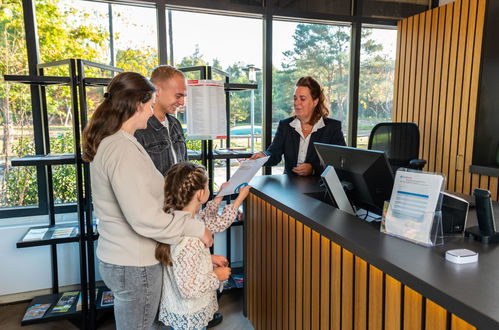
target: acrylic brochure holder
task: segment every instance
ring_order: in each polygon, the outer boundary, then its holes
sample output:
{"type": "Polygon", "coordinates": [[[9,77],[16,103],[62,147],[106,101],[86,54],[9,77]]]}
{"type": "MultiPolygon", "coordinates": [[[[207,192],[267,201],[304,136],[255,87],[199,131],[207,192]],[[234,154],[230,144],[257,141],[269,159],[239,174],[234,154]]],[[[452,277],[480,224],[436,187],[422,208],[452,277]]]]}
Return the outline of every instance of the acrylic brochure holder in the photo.
{"type": "Polygon", "coordinates": [[[390,201],[385,202],[380,230],[384,233],[421,245],[429,247],[443,244],[442,211],[441,213],[442,201],[442,192],[445,182],[445,177],[441,174],[412,170],[402,168],[397,171],[390,201]]]}

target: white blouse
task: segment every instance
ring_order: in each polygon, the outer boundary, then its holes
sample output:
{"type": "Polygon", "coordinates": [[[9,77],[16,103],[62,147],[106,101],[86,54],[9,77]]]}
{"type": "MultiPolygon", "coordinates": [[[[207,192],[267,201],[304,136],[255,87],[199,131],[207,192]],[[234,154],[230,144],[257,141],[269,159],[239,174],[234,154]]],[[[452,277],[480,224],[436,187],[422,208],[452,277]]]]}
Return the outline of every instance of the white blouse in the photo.
{"type": "Polygon", "coordinates": [[[307,153],[310,139],[311,135],[319,129],[325,126],[322,116],[314,125],[309,135],[305,138],[302,131],[301,127],[301,123],[299,119],[295,118],[289,125],[293,127],[297,131],[300,136],[300,140],[298,152],[297,162],[297,166],[303,162],[304,164],[307,153]]]}

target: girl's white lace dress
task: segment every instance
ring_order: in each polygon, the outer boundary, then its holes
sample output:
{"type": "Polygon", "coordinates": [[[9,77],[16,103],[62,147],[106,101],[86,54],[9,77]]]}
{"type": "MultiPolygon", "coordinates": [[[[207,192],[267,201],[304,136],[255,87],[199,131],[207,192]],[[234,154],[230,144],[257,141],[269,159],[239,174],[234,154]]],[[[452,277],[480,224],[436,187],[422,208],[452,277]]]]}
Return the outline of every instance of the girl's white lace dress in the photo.
{"type": "MultiPolygon", "coordinates": [[[[216,291],[221,285],[214,272],[209,249],[205,247],[199,238],[185,237],[177,244],[170,247],[173,266],[164,266],[162,295],[160,307],[159,320],[165,324],[176,329],[200,329],[206,326],[218,309],[218,305],[216,297],[216,291]]],[[[238,211],[228,204],[220,215],[218,215],[218,207],[211,200],[197,218],[205,223],[206,227],[213,233],[221,232],[228,228],[236,217],[238,211]]]]}

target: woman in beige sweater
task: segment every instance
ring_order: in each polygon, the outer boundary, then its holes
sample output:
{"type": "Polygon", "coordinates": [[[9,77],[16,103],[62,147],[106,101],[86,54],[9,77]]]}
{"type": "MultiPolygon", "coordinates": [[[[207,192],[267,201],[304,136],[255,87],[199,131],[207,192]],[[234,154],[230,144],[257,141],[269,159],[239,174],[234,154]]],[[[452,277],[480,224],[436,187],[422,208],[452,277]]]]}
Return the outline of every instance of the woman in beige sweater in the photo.
{"type": "Polygon", "coordinates": [[[90,163],[92,195],[95,214],[99,219],[98,229],[100,234],[97,252],[100,273],[106,285],[112,290],[115,297],[114,308],[117,329],[149,329],[153,324],[158,310],[162,281],[162,267],[155,258],[156,243],[175,244],[184,236],[199,237],[206,246],[211,246],[213,241],[211,232],[202,224],[192,219],[190,213],[179,211],[169,214],[163,212],[163,176],[157,170],[149,156],[134,136],[135,130],[145,128],[151,115],[155,100],[155,87],[145,78],[138,73],[126,72],[117,75],[110,83],[104,97],[104,101],[98,106],[83,133],[83,159],[90,163]]]}

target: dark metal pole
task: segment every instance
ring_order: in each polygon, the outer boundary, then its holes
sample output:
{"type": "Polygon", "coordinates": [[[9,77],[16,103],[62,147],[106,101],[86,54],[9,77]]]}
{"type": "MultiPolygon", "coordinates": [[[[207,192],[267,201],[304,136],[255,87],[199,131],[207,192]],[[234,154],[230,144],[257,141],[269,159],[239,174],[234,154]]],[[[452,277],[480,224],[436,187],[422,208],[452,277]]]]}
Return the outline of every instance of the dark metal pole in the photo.
{"type": "MultiPolygon", "coordinates": [[[[263,23],[263,39],[264,45],[263,49],[264,53],[263,74],[264,98],[262,133],[262,143],[264,151],[271,144],[272,138],[272,36],[272,31],[273,19],[270,8],[267,8],[263,23]]],[[[271,167],[265,167],[264,170],[265,175],[271,174],[271,167]]],[[[271,4],[267,5],[271,7],[271,4]]]]}
{"type": "Polygon", "coordinates": [[[156,4],[156,11],[158,40],[158,44],[159,64],[163,65],[167,64],[168,60],[167,47],[166,21],[166,14],[165,16],[166,7],[165,0],[159,0],[156,4]]]}
{"type": "Polygon", "coordinates": [[[169,45],[170,54],[169,52],[170,61],[170,65],[172,66],[175,66],[174,60],[173,45],[173,37],[172,18],[172,13],[170,9],[168,9],[168,33],[169,39],[168,37],[169,45]]]}
{"type": "Polygon", "coordinates": [[[114,42],[114,36],[113,21],[113,17],[112,4],[108,4],[108,11],[109,25],[110,41],[109,39],[110,51],[110,65],[113,66],[115,65],[115,61],[114,42]]]}
{"type": "MultiPolygon", "coordinates": [[[[351,45],[349,91],[349,102],[348,125],[348,129],[347,144],[352,147],[356,147],[357,143],[358,114],[359,94],[360,55],[361,47],[361,37],[362,25],[358,19],[352,24],[351,35],[351,45]]],[[[352,8],[354,16],[360,17],[362,13],[362,1],[356,0],[352,8]]]]}

